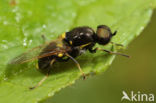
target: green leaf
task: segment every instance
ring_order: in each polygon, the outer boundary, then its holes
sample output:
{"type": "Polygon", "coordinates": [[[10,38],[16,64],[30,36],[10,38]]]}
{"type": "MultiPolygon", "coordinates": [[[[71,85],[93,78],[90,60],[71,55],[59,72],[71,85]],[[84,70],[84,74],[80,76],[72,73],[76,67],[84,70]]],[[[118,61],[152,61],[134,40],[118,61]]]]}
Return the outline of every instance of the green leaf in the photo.
{"type": "MultiPolygon", "coordinates": [[[[1,0],[0,3],[1,4],[0,9],[0,81],[1,79],[0,88],[0,102],[3,103],[35,103],[43,100],[54,95],[58,91],[63,88],[74,83],[77,79],[81,77],[81,74],[77,68],[72,61],[65,63],[57,63],[53,68],[52,73],[48,79],[43,83],[43,85],[33,90],[29,90],[28,87],[33,86],[39,82],[45,75],[35,69],[36,62],[28,63],[16,66],[11,66],[7,63],[13,58],[17,56],[25,51],[30,49],[43,43],[41,36],[43,33],[50,40],[54,40],[62,33],[69,30],[74,27],[79,26],[86,25],[92,27],[96,30],[96,26],[100,24],[104,24],[110,26],[114,32],[114,30],[118,30],[117,35],[111,41],[122,44],[127,47],[130,42],[140,34],[149,21],[152,14],[152,10],[155,6],[154,0],[148,0],[144,1],[140,0],[76,0],[54,0],[40,0],[36,1],[20,0],[1,0]]],[[[109,55],[103,52],[99,52],[93,55],[88,52],[87,53],[77,58],[82,67],[84,72],[87,74],[93,73],[96,74],[100,73],[106,70],[111,64],[115,57],[114,55],[109,55]]],[[[114,50],[118,49],[110,44],[103,48],[114,50]]]]}

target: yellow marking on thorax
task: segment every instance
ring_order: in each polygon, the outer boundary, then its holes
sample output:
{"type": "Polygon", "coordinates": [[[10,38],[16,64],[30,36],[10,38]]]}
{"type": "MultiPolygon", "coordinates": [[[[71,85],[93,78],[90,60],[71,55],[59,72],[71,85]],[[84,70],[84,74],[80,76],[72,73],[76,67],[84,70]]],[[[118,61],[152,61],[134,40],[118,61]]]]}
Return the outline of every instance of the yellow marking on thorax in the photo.
{"type": "Polygon", "coordinates": [[[91,42],[80,46],[81,49],[89,45],[90,43],[91,45],[91,42]]]}
{"type": "Polygon", "coordinates": [[[66,37],[66,33],[65,32],[61,35],[61,39],[62,37],[63,39],[66,37]]]}
{"type": "Polygon", "coordinates": [[[72,45],[72,41],[69,41],[70,45],[72,45]]]}
{"type": "Polygon", "coordinates": [[[58,56],[58,57],[62,57],[63,55],[63,53],[59,53],[58,56]]]}

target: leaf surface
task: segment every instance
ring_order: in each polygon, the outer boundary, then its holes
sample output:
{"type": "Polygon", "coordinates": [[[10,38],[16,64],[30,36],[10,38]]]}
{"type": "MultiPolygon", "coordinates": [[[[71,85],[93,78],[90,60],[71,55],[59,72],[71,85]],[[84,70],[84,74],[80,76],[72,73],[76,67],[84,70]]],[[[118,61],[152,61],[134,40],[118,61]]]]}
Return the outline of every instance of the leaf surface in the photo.
{"type": "MultiPolygon", "coordinates": [[[[39,45],[44,44],[41,35],[44,34],[50,40],[56,39],[60,34],[73,28],[73,27],[86,25],[91,27],[96,31],[96,26],[100,24],[104,24],[110,26],[113,31],[117,30],[118,32],[116,36],[111,41],[122,44],[127,47],[130,42],[140,34],[149,21],[152,14],[153,7],[156,7],[154,0],[148,0],[144,1],[140,0],[86,0],[85,1],[81,0],[78,1],[74,0],[48,0],[44,1],[42,0],[34,1],[22,0],[18,1],[14,0],[1,0],[0,3],[1,4],[0,9],[0,81],[1,79],[0,88],[0,103],[35,103],[45,99],[54,95],[58,91],[74,83],[77,79],[81,77],[81,74],[77,68],[72,61],[65,63],[57,63],[53,68],[52,73],[49,78],[45,81],[43,85],[33,90],[29,90],[28,87],[36,85],[45,75],[35,69],[36,62],[33,62],[20,65],[13,66],[7,64],[11,59],[32,48],[39,45]]],[[[77,58],[78,61],[86,74],[97,74],[102,72],[106,70],[111,64],[115,57],[114,55],[108,55],[107,53],[99,52],[93,55],[88,52],[87,53],[77,58]]],[[[102,48],[113,50],[118,50],[119,48],[113,46],[110,44],[102,48]]],[[[97,47],[100,45],[96,45],[97,47]]]]}

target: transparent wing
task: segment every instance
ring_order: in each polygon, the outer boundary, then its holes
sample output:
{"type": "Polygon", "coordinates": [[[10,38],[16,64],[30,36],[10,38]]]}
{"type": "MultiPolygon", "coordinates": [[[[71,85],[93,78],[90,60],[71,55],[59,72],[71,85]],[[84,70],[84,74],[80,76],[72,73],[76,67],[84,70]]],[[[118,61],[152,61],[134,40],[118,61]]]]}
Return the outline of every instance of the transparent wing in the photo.
{"type": "Polygon", "coordinates": [[[60,52],[63,53],[61,52],[66,52],[67,49],[63,48],[58,47],[60,48],[58,50],[57,44],[62,42],[59,40],[55,40],[57,41],[54,41],[47,43],[44,44],[39,46],[27,51],[27,52],[24,53],[16,57],[9,62],[9,64],[20,64],[31,61],[45,57],[49,56],[54,55],[60,52]]]}

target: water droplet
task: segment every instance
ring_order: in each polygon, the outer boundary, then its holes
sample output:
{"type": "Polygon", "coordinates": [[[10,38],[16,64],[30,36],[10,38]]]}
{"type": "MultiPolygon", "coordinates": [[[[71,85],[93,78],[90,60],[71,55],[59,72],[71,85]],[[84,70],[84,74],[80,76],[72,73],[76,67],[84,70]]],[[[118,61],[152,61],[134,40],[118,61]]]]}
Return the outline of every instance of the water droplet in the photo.
{"type": "Polygon", "coordinates": [[[9,41],[5,40],[2,40],[3,43],[7,43],[9,41]]]}
{"type": "Polygon", "coordinates": [[[2,45],[2,46],[4,49],[8,49],[8,46],[6,45],[2,45]]]}
{"type": "Polygon", "coordinates": [[[16,13],[16,14],[15,18],[16,22],[20,22],[21,18],[21,14],[20,13],[16,13]]]}
{"type": "Polygon", "coordinates": [[[24,36],[28,36],[28,33],[24,32],[24,36]]]}
{"type": "Polygon", "coordinates": [[[42,27],[45,29],[46,27],[45,23],[42,27]]]}
{"type": "Polygon", "coordinates": [[[5,81],[9,79],[5,77],[4,80],[5,81]]]}
{"type": "Polygon", "coordinates": [[[7,21],[3,21],[3,24],[6,25],[9,23],[7,21]]]}
{"type": "Polygon", "coordinates": [[[48,95],[49,97],[54,95],[53,91],[52,93],[49,93],[48,95]]]}
{"type": "Polygon", "coordinates": [[[18,8],[19,7],[16,7],[13,9],[12,10],[13,13],[17,12],[18,8]]]}
{"type": "Polygon", "coordinates": [[[23,41],[23,46],[27,46],[26,39],[27,41],[26,37],[23,41]]]}

